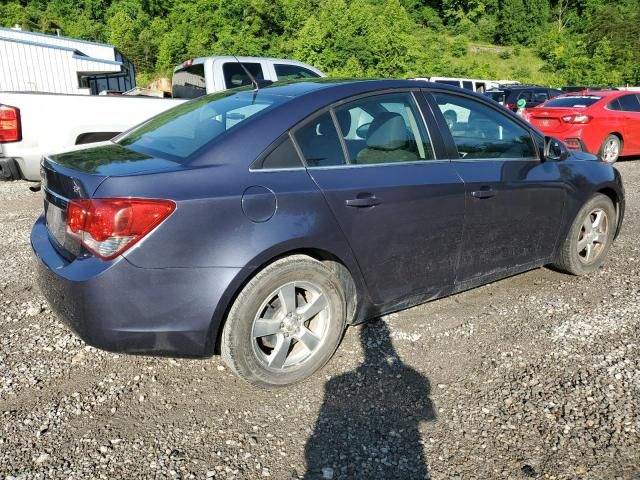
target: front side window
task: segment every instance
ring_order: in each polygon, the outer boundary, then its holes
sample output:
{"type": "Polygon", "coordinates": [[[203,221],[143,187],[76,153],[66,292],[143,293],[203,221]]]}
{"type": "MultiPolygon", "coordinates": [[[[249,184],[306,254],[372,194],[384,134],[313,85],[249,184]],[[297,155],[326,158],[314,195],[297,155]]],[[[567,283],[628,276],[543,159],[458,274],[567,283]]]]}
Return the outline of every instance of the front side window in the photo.
{"type": "Polygon", "coordinates": [[[263,80],[264,76],[261,64],[259,63],[251,63],[243,62],[242,65],[237,62],[228,62],[223,65],[223,72],[226,88],[230,89],[252,84],[251,80],[243,68],[243,65],[256,80],[263,80]]]}
{"type": "Polygon", "coordinates": [[[185,98],[190,99],[199,97],[205,95],[206,93],[205,71],[204,64],[195,64],[182,69],[174,73],[172,80],[172,94],[173,98],[185,98]]]}
{"type": "Polygon", "coordinates": [[[434,97],[445,119],[458,151],[459,157],[466,160],[483,159],[510,159],[537,158],[535,147],[530,134],[527,130],[503,114],[490,107],[472,99],[460,96],[436,93],[434,97]]]}
{"type": "Polygon", "coordinates": [[[535,92],[533,96],[533,101],[541,103],[549,99],[548,94],[547,92],[535,92]]]}
{"type": "Polygon", "coordinates": [[[286,97],[274,96],[260,92],[256,95],[252,92],[241,92],[233,93],[226,92],[218,94],[202,97],[175,107],[160,114],[140,126],[118,138],[117,143],[133,150],[174,160],[184,162],[194,153],[227,131],[285,101],[286,97]]]}
{"type": "Polygon", "coordinates": [[[517,100],[524,99],[525,99],[526,102],[530,102],[531,100],[531,91],[523,91],[518,95],[517,100]]]}
{"type": "Polygon", "coordinates": [[[302,79],[313,78],[317,78],[320,76],[318,74],[310,70],[296,65],[282,64],[275,64],[274,66],[277,78],[280,81],[285,81],[302,79]]]}
{"type": "Polygon", "coordinates": [[[349,155],[349,164],[370,164],[430,160],[435,157],[412,93],[402,93],[373,96],[360,99],[341,106],[334,111],[349,155]]]}
{"type": "Polygon", "coordinates": [[[640,112],[640,102],[636,94],[630,94],[619,97],[618,102],[619,100],[620,109],[624,111],[631,112],[640,112]]]}

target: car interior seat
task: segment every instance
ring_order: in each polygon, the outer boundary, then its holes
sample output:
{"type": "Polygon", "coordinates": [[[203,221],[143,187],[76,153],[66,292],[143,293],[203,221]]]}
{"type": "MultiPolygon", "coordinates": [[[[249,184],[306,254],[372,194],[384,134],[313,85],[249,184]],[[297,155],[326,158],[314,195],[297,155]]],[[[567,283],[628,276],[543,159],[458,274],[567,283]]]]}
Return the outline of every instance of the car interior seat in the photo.
{"type": "Polygon", "coordinates": [[[384,112],[377,115],[372,122],[367,135],[366,144],[366,148],[360,151],[356,159],[356,163],[363,164],[382,163],[419,160],[418,154],[411,149],[411,140],[407,127],[401,114],[390,112],[384,112]]]}

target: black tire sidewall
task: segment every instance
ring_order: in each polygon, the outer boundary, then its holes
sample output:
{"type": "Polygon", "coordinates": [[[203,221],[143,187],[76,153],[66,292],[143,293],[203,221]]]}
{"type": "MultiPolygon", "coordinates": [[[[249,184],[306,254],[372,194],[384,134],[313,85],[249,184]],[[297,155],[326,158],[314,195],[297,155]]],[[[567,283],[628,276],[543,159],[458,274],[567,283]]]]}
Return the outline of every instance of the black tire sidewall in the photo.
{"type": "Polygon", "coordinates": [[[573,274],[582,275],[590,273],[598,269],[605,260],[612,245],[617,225],[617,216],[615,207],[610,198],[602,194],[596,194],[581,208],[573,223],[569,233],[568,243],[570,268],[573,274]],[[607,242],[604,249],[601,253],[596,261],[591,264],[585,264],[580,260],[577,249],[579,233],[586,216],[596,208],[604,209],[608,217],[609,227],[607,235],[607,242]]]}
{"type": "Polygon", "coordinates": [[[305,379],[327,363],[339,345],[345,326],[346,311],[345,298],[339,283],[331,271],[320,262],[305,256],[296,256],[274,262],[256,275],[239,294],[230,311],[223,330],[222,343],[223,356],[229,365],[240,377],[253,384],[267,388],[289,385],[305,379]],[[253,350],[252,328],[254,320],[259,308],[271,293],[281,286],[292,281],[305,281],[313,283],[322,290],[328,301],[331,318],[324,343],[316,353],[301,366],[285,371],[275,372],[267,369],[258,361],[253,350]]]}

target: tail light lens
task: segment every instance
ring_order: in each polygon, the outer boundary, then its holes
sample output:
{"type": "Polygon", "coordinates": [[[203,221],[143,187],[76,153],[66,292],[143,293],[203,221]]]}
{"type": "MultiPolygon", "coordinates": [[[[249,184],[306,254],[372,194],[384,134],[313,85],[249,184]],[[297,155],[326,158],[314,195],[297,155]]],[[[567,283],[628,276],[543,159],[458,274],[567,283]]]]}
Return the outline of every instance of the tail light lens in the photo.
{"type": "Polygon", "coordinates": [[[572,115],[567,115],[562,117],[562,119],[565,123],[580,124],[587,124],[592,118],[591,116],[584,114],[570,114],[572,115]]]}
{"type": "Polygon", "coordinates": [[[0,143],[16,142],[21,140],[21,122],[19,109],[10,106],[0,105],[0,143]]]}
{"type": "Polygon", "coordinates": [[[90,251],[97,256],[105,260],[113,259],[127,250],[143,238],[170,215],[176,209],[176,204],[169,200],[124,198],[94,199],[71,200],[68,205],[66,231],[69,236],[78,240],[90,251]]]}

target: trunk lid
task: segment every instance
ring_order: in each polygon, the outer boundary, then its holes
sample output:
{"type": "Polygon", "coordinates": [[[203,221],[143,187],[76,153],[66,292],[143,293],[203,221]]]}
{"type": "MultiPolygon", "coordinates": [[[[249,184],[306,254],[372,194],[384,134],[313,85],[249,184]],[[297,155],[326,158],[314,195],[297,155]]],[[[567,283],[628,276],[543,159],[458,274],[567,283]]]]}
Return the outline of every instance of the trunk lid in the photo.
{"type": "Polygon", "coordinates": [[[585,113],[584,109],[566,108],[554,108],[537,107],[527,110],[527,118],[530,123],[544,133],[554,134],[557,133],[562,133],[576,124],[564,122],[561,118],[568,115],[577,115],[585,113]]]}

